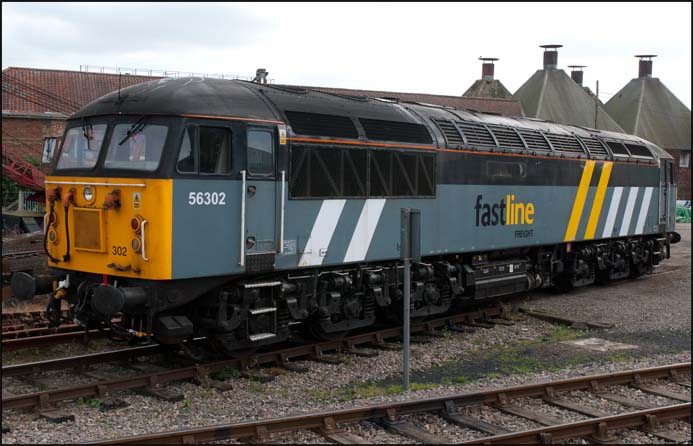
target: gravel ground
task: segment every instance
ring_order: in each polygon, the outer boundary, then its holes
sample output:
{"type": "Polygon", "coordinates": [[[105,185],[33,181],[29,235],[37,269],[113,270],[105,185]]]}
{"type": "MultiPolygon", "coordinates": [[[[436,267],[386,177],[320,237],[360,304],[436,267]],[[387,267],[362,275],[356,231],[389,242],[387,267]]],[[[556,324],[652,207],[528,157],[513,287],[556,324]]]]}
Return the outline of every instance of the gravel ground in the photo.
{"type": "Polygon", "coordinates": [[[615,332],[632,333],[678,329],[691,331],[691,223],[677,223],[676,228],[683,238],[680,242],[671,246],[671,258],[664,261],[653,275],[634,280],[617,281],[605,286],[593,286],[576,289],[570,293],[575,299],[579,299],[581,304],[576,306],[571,299],[558,299],[547,293],[535,293],[527,304],[533,308],[559,313],[568,314],[579,319],[615,324],[615,332]]]}
{"type": "MultiPolygon", "coordinates": [[[[606,287],[588,287],[563,295],[536,293],[529,295],[531,305],[542,303],[542,308],[617,324],[614,329],[589,332],[568,332],[579,337],[600,337],[639,345],[637,351],[586,355],[578,348],[561,344],[551,336],[566,331],[555,325],[532,319],[509,326],[500,325],[471,334],[451,333],[428,344],[412,346],[412,383],[424,384],[405,394],[393,386],[401,369],[401,351],[382,351],[377,358],[349,357],[345,364],[337,365],[300,361],[310,370],[306,373],[284,372],[267,384],[239,378],[228,380],[233,389],[223,392],[185,382],[172,384],[169,388],[185,394],[185,401],[173,403],[128,392],[117,395],[129,402],[129,407],[102,412],[97,409],[98,401],[68,402],[60,405],[64,411],[75,414],[77,420],[55,425],[28,412],[3,411],[3,421],[11,425],[12,431],[2,435],[2,443],[70,443],[215,424],[254,420],[259,418],[285,416],[361,405],[447,395],[512,385],[520,385],[681,362],[690,362],[690,224],[688,230],[680,229],[685,241],[672,247],[672,258],[654,275],[634,281],[623,281],[606,287]],[[554,367],[543,367],[541,363],[531,363],[532,367],[524,367],[530,353],[520,349],[519,357],[500,358],[516,346],[536,342],[538,338],[543,347],[537,352],[560,359],[554,367]],[[680,332],[689,334],[686,342],[680,332]],[[463,370],[465,375],[451,372],[463,370]]],[[[412,443],[409,439],[387,433],[369,423],[360,423],[346,428],[367,441],[377,443],[412,443]]],[[[484,409],[485,420],[519,428],[536,427],[534,423],[490,409],[484,409]]],[[[590,400],[593,407],[608,410],[612,407],[623,410],[619,405],[576,392],[569,397],[575,401],[590,400]]],[[[618,433],[620,441],[629,443],[656,442],[656,438],[636,432],[618,433]]],[[[450,429],[447,435],[454,436],[460,433],[440,422],[430,422],[424,417],[420,425],[428,425],[428,429],[450,429]]],[[[42,350],[35,354],[42,359],[70,352],[70,346],[61,346],[44,354],[42,350]]],[[[20,390],[16,380],[3,380],[3,390],[20,390]]],[[[316,440],[307,437],[294,439],[299,442],[316,440]]],[[[71,377],[62,376],[59,380],[75,382],[71,377]]]]}
{"type": "Polygon", "coordinates": [[[483,437],[484,434],[474,430],[460,427],[454,424],[448,422],[444,419],[436,415],[428,413],[423,413],[419,414],[415,414],[402,417],[403,420],[412,422],[432,434],[437,435],[454,443],[470,440],[483,437]]]}

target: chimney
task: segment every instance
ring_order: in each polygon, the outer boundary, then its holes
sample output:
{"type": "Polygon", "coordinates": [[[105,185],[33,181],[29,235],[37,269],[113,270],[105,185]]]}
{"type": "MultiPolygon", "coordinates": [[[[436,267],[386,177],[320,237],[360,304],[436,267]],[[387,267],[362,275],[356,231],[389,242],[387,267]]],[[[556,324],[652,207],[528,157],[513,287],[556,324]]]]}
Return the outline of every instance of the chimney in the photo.
{"type": "Polygon", "coordinates": [[[572,69],[571,73],[571,77],[578,85],[582,86],[583,82],[583,73],[582,68],[584,68],[588,66],[574,65],[569,65],[568,67],[572,69]]]}
{"type": "Polygon", "coordinates": [[[652,78],[652,58],[658,55],[635,55],[635,57],[639,58],[639,69],[638,78],[652,78]]]}
{"type": "Polygon", "coordinates": [[[252,82],[254,82],[262,84],[267,84],[267,77],[269,73],[266,69],[262,68],[258,68],[256,71],[256,75],[252,82]]]}
{"type": "Polygon", "coordinates": [[[490,81],[494,80],[494,62],[500,59],[496,58],[491,58],[479,57],[479,60],[483,60],[482,69],[482,80],[486,80],[490,81]]]}
{"type": "Polygon", "coordinates": [[[543,60],[543,66],[545,70],[553,70],[557,69],[557,49],[562,47],[564,45],[551,44],[547,45],[541,45],[540,47],[545,49],[543,60]]]}

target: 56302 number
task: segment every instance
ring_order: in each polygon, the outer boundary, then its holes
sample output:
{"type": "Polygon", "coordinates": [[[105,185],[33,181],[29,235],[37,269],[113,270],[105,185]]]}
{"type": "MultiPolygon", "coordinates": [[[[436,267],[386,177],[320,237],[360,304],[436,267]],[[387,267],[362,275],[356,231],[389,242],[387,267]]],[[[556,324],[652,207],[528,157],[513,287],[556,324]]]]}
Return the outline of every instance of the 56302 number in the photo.
{"type": "Polygon", "coordinates": [[[188,201],[188,205],[224,205],[227,203],[225,202],[226,194],[223,192],[189,192],[188,201]]]}

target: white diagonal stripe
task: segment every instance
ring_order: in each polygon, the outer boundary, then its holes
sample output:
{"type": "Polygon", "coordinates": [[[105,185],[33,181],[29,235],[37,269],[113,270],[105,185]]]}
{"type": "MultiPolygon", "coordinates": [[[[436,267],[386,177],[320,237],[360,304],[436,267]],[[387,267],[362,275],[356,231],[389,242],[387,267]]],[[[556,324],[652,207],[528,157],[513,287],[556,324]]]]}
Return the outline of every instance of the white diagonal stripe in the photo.
{"type": "Polygon", "coordinates": [[[363,207],[360,216],[348,247],[344,260],[344,262],[360,261],[365,259],[369,247],[386,201],[386,199],[367,199],[363,207]]]}
{"type": "Polygon", "coordinates": [[[648,212],[651,200],[653,189],[653,187],[646,187],[644,194],[643,202],[642,202],[636,225],[635,234],[642,234],[644,230],[644,227],[648,212]]]}
{"type": "Polygon", "coordinates": [[[612,197],[602,237],[607,238],[611,237],[619,206],[623,190],[623,187],[615,187],[612,197]]]}
{"type": "Polygon", "coordinates": [[[630,225],[637,195],[639,188],[637,187],[631,187],[628,197],[625,212],[620,231],[619,236],[627,235],[630,225]]]}
{"type": "Polygon", "coordinates": [[[326,251],[329,245],[344,207],[346,200],[325,200],[322,204],[319,212],[314,224],[308,241],[299,262],[299,266],[312,266],[322,264],[325,255],[321,255],[321,251],[326,251]]]}

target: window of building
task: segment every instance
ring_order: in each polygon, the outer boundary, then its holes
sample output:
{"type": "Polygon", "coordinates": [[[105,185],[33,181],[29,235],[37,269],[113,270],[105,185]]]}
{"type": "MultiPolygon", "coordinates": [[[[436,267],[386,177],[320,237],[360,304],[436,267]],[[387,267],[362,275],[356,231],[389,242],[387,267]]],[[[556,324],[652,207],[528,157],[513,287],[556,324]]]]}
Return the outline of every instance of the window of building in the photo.
{"type": "Polygon", "coordinates": [[[247,136],[247,162],[248,172],[252,175],[272,175],[274,170],[273,135],[271,131],[265,130],[249,130],[247,136]]]}
{"type": "Polygon", "coordinates": [[[680,152],[679,166],[684,168],[689,167],[690,159],[689,161],[690,156],[690,152],[681,151],[683,152],[680,152]]]}
{"type": "Polygon", "coordinates": [[[53,137],[44,138],[43,149],[42,164],[51,164],[53,160],[56,146],[57,146],[57,138],[53,137]]]}

